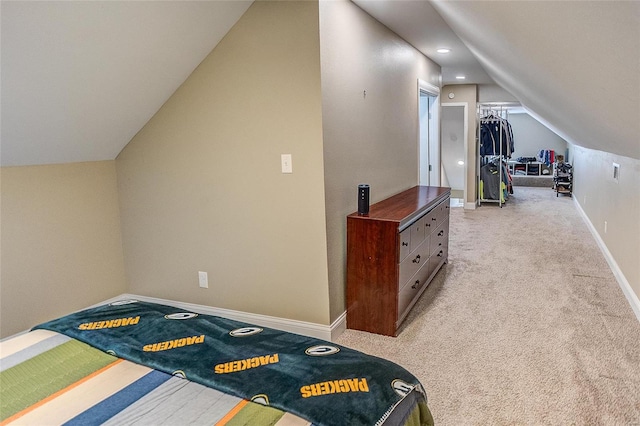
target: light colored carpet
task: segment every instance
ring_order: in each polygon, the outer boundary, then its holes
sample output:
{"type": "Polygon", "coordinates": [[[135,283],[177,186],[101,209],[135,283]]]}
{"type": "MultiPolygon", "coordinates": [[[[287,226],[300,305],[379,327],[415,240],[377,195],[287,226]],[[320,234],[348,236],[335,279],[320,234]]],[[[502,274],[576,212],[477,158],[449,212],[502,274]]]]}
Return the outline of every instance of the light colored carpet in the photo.
{"type": "Polygon", "coordinates": [[[449,261],[435,278],[407,318],[398,337],[393,338],[347,329],[337,343],[394,361],[415,374],[426,388],[436,425],[640,425],[640,325],[570,196],[557,198],[553,189],[519,187],[502,208],[495,204],[486,204],[473,211],[451,208],[449,261]]]}

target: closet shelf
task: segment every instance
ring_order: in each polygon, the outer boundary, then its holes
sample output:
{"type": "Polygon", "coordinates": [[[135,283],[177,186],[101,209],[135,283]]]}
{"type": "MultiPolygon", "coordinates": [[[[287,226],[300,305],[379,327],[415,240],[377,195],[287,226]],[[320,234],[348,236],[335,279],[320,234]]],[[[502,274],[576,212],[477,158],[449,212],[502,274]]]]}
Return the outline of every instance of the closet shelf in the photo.
{"type": "Polygon", "coordinates": [[[512,176],[551,176],[552,174],[551,168],[546,164],[542,162],[529,162],[507,161],[509,172],[512,176]]]}

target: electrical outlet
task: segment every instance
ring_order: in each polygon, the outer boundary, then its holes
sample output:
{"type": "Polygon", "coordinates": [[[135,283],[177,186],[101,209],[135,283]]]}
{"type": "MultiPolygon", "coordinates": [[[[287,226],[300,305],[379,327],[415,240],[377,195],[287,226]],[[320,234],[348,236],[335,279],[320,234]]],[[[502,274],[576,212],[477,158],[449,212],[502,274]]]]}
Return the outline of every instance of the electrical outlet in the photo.
{"type": "Polygon", "coordinates": [[[199,287],[204,288],[208,288],[208,276],[207,272],[199,271],[198,273],[199,283],[199,287]]]}

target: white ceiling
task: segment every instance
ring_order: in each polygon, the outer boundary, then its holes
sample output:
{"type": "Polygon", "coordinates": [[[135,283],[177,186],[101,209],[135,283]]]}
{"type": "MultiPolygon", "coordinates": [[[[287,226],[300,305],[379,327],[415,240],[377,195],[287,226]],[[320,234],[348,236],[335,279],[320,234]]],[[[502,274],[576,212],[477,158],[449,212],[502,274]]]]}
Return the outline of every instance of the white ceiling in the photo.
{"type": "Polygon", "coordinates": [[[515,96],[531,114],[569,142],[586,147],[640,159],[640,1],[449,1],[435,0],[434,6],[445,20],[467,46],[490,76],[501,86],[515,96]]]}
{"type": "Polygon", "coordinates": [[[515,97],[529,113],[569,142],[586,147],[640,159],[640,1],[551,0],[547,1],[499,0],[440,0],[420,1],[398,0],[352,0],[359,6],[442,66],[443,84],[454,82],[455,73],[467,73],[466,83],[489,84],[493,81],[515,97]],[[449,56],[438,55],[434,50],[449,42],[453,50],[449,56]]]}
{"type": "MultiPolygon", "coordinates": [[[[2,166],[59,163],[113,159],[222,38],[251,4],[251,0],[215,1],[4,1],[0,3],[1,76],[1,160],[2,166]]],[[[497,83],[517,98],[531,114],[572,143],[640,159],[640,1],[463,1],[353,0],[358,5],[442,66],[443,84],[453,83],[458,72],[467,75],[464,83],[487,84],[497,83]],[[437,47],[451,47],[449,56],[435,53],[437,47]]]]}
{"type": "Polygon", "coordinates": [[[351,0],[358,6],[411,44],[426,56],[438,63],[441,67],[443,85],[471,83],[478,84],[496,84],[493,80],[485,71],[470,51],[428,1],[369,0],[351,0]],[[451,52],[447,54],[439,54],[436,50],[440,48],[450,48],[451,52]],[[467,78],[463,81],[457,80],[456,75],[463,75],[467,78]]]}
{"type": "Polygon", "coordinates": [[[91,161],[113,159],[183,82],[245,12],[253,1],[2,1],[0,5],[1,21],[1,158],[3,166],[91,161]]]}

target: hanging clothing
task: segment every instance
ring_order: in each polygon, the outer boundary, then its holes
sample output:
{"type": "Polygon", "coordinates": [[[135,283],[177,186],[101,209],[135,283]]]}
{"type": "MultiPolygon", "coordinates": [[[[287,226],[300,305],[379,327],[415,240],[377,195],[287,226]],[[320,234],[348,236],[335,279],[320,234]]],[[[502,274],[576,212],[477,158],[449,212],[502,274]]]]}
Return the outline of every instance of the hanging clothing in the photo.
{"type": "Polygon", "coordinates": [[[488,200],[500,200],[504,202],[509,193],[513,193],[512,184],[512,178],[506,166],[503,161],[498,160],[487,163],[480,168],[480,185],[479,187],[481,199],[488,200]],[[501,176],[499,168],[502,168],[502,179],[499,177],[501,176]]]}
{"type": "Polygon", "coordinates": [[[501,155],[510,158],[514,150],[514,143],[512,127],[506,119],[492,115],[480,119],[480,155],[501,155]]]}
{"type": "Polygon", "coordinates": [[[511,126],[507,119],[508,111],[501,106],[484,108],[481,104],[478,109],[479,118],[477,131],[481,166],[479,172],[479,196],[481,200],[490,201],[499,201],[502,206],[509,194],[513,194],[512,180],[505,160],[512,157],[515,150],[513,131],[511,126]]]}
{"type": "Polygon", "coordinates": [[[541,150],[538,155],[538,157],[539,161],[549,166],[554,163],[555,163],[555,151],[553,150],[541,150]]]}

